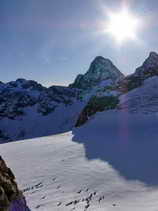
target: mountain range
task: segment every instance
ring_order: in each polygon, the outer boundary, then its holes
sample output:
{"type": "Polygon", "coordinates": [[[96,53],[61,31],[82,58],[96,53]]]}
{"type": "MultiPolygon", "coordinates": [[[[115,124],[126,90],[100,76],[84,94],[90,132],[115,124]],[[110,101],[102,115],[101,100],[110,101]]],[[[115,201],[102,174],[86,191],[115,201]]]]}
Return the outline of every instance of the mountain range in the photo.
{"type": "Polygon", "coordinates": [[[139,112],[147,114],[153,112],[158,112],[158,96],[157,92],[158,84],[158,54],[152,51],[141,66],[136,69],[134,73],[126,76],[108,59],[99,56],[94,59],[86,73],[78,75],[73,83],[68,86],[52,86],[48,88],[32,80],[20,79],[6,83],[0,82],[0,143],[31,138],[51,135],[61,133],[72,130],[73,127],[80,127],[92,118],[94,117],[97,112],[101,112],[107,110],[124,110],[130,112],[139,112]]]}

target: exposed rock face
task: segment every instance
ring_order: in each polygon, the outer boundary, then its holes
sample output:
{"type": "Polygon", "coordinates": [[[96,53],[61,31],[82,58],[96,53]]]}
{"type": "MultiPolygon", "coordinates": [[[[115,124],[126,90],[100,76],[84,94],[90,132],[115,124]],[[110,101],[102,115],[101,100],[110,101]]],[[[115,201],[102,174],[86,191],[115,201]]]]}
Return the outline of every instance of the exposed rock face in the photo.
{"type": "Polygon", "coordinates": [[[15,180],[15,177],[10,168],[9,169],[0,155],[0,211],[30,211],[26,204],[25,198],[24,197],[22,193],[18,188],[17,184],[15,180]]]}
{"type": "Polygon", "coordinates": [[[103,96],[101,97],[93,96],[89,101],[88,103],[79,116],[79,117],[75,126],[78,127],[79,127],[84,124],[84,123],[88,121],[89,118],[97,112],[101,112],[102,111],[111,109],[115,109],[119,102],[118,97],[116,96],[103,96]]]}
{"type": "Polygon", "coordinates": [[[153,76],[158,76],[158,54],[154,52],[151,52],[148,57],[141,66],[136,69],[135,73],[132,74],[126,77],[121,81],[120,82],[119,86],[121,87],[119,88],[123,90],[123,92],[127,92],[140,86],[143,84],[144,80],[153,76]]]}
{"type": "Polygon", "coordinates": [[[61,104],[67,105],[71,105],[74,101],[78,99],[80,91],[76,89],[71,89],[67,87],[57,86],[52,86],[40,94],[38,101],[38,112],[43,113],[41,114],[46,115],[54,111],[56,107],[61,104]]]}
{"type": "Polygon", "coordinates": [[[97,112],[99,112],[110,109],[114,109],[118,103],[117,90],[116,91],[117,83],[121,80],[123,80],[124,76],[114,65],[109,59],[106,59],[100,56],[97,56],[91,64],[89,69],[86,74],[82,75],[78,75],[74,83],[69,85],[71,87],[89,91],[94,90],[90,93],[92,93],[91,97],[87,104],[79,116],[79,117],[75,126],[78,127],[82,125],[93,115],[97,112]]]}
{"type": "Polygon", "coordinates": [[[74,83],[69,85],[71,86],[70,87],[82,89],[84,89],[84,90],[93,88],[93,87],[98,85],[103,81],[109,79],[111,79],[114,84],[116,81],[121,79],[125,77],[124,76],[114,65],[109,59],[106,59],[100,56],[97,56],[91,64],[89,69],[86,74],[82,75],[78,75],[74,83]]]}

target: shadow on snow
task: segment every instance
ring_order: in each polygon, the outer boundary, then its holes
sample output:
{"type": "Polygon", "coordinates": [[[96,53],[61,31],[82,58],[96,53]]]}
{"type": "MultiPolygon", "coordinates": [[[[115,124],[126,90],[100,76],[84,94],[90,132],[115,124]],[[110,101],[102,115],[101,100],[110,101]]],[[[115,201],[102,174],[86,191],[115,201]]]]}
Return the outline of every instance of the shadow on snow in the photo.
{"type": "Polygon", "coordinates": [[[91,120],[85,125],[80,128],[73,129],[73,141],[79,143],[84,144],[85,152],[87,159],[100,159],[103,161],[107,162],[125,178],[129,180],[137,180],[146,184],[147,185],[158,185],[158,119],[156,115],[144,115],[128,114],[124,112],[103,112],[96,115],[95,119],[91,120]]]}

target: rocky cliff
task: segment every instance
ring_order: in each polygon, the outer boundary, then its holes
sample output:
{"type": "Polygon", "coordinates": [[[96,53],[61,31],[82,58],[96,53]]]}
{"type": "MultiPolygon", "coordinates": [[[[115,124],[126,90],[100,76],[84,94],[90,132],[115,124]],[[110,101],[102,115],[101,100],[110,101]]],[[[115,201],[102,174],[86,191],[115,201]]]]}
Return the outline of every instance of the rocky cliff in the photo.
{"type": "Polygon", "coordinates": [[[28,207],[27,206],[25,198],[22,193],[19,189],[15,180],[15,177],[10,168],[9,169],[0,155],[0,211],[30,211],[28,207]]]}

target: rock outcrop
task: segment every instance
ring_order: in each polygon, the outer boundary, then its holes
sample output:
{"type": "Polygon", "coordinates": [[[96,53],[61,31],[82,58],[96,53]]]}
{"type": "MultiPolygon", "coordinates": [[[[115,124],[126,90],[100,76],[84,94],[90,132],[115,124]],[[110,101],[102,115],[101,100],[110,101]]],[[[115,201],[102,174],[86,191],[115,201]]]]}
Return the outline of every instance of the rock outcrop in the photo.
{"type": "Polygon", "coordinates": [[[79,117],[76,123],[75,127],[79,127],[83,125],[84,123],[88,121],[89,118],[93,115],[98,112],[101,112],[105,110],[114,109],[116,108],[119,102],[119,100],[117,96],[101,96],[103,97],[92,96],[88,103],[83,110],[79,116],[79,117]]]}
{"type": "Polygon", "coordinates": [[[30,211],[30,210],[27,206],[25,198],[22,193],[18,188],[17,184],[15,180],[15,177],[10,168],[9,169],[0,155],[0,211],[30,211]]]}

